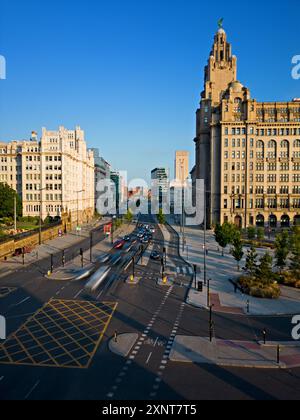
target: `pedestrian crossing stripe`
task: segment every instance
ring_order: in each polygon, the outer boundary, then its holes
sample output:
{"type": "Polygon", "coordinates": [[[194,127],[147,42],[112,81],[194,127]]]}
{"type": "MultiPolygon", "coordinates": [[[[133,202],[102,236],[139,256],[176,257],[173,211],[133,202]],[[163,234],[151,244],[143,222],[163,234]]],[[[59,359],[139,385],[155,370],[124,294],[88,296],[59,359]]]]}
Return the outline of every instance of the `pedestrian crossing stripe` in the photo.
{"type": "Polygon", "coordinates": [[[191,267],[183,266],[177,266],[176,269],[177,274],[180,275],[191,275],[191,277],[194,273],[192,268],[191,267]]]}

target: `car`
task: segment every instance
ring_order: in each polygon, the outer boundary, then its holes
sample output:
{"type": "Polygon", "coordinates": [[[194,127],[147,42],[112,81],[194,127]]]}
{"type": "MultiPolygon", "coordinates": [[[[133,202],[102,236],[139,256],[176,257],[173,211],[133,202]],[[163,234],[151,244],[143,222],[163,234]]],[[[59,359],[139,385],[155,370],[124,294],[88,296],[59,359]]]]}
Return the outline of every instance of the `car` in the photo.
{"type": "Polygon", "coordinates": [[[125,242],[123,239],[121,240],[116,241],[114,245],[113,246],[114,249],[122,249],[125,244],[125,242]]]}
{"type": "Polygon", "coordinates": [[[151,253],[150,258],[151,259],[157,261],[161,260],[161,258],[162,258],[160,253],[156,251],[155,251],[151,253]]]}
{"type": "Polygon", "coordinates": [[[141,241],[142,244],[148,244],[149,242],[149,238],[148,237],[144,237],[141,241]]]}
{"type": "Polygon", "coordinates": [[[88,282],[85,287],[85,289],[91,292],[94,292],[104,281],[107,277],[110,272],[111,268],[108,266],[103,266],[95,272],[88,282]]]}
{"type": "Polygon", "coordinates": [[[110,255],[109,254],[105,254],[103,255],[102,255],[98,257],[95,259],[97,263],[99,263],[104,264],[108,262],[110,258],[110,255]]]}
{"type": "Polygon", "coordinates": [[[126,242],[127,242],[131,241],[131,237],[130,236],[126,236],[122,239],[126,242]]]}
{"type": "Polygon", "coordinates": [[[110,260],[110,264],[113,266],[117,265],[121,260],[122,259],[121,252],[118,252],[112,256],[110,260]]]}

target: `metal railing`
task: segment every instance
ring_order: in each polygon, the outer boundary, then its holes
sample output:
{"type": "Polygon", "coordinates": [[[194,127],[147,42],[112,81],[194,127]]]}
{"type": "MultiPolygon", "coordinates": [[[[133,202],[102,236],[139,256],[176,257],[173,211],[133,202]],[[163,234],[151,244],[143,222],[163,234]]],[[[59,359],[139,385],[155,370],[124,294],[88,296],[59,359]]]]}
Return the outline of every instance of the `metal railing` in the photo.
{"type": "MultiPolygon", "coordinates": [[[[12,241],[12,240],[16,241],[22,239],[24,239],[39,233],[39,227],[37,226],[36,228],[25,232],[14,235],[7,235],[0,237],[0,244],[1,244],[12,241]]],[[[46,225],[42,226],[42,232],[52,228],[57,227],[62,225],[61,221],[59,221],[46,225]]]]}

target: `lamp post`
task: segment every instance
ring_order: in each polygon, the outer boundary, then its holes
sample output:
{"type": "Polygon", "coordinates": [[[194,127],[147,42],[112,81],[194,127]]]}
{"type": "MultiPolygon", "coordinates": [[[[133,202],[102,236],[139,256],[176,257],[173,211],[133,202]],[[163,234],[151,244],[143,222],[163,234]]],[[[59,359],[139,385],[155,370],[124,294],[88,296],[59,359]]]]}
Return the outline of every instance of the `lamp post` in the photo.
{"type": "Polygon", "coordinates": [[[207,284],[207,307],[210,307],[210,283],[211,279],[208,279],[207,284]]]}
{"type": "Polygon", "coordinates": [[[114,216],[112,216],[111,232],[111,242],[113,245],[114,241],[114,222],[116,218],[115,214],[114,216]]]}
{"type": "Polygon", "coordinates": [[[16,196],[17,192],[14,196],[14,229],[16,233],[17,230],[17,194],[16,196]]]}
{"type": "Polygon", "coordinates": [[[42,192],[45,190],[47,190],[47,187],[39,189],[40,195],[40,209],[39,226],[39,245],[43,244],[42,243],[42,227],[43,209],[43,196],[42,192]]]}
{"type": "Polygon", "coordinates": [[[85,192],[85,190],[78,190],[80,191],[76,191],[77,195],[77,230],[79,227],[79,194],[85,192]]]}
{"type": "Polygon", "coordinates": [[[209,307],[210,311],[209,318],[209,328],[210,342],[212,342],[213,334],[213,327],[214,325],[212,317],[213,315],[213,309],[214,305],[210,305],[209,307]]]}
{"type": "Polygon", "coordinates": [[[207,191],[206,188],[206,184],[204,184],[204,239],[203,243],[204,261],[204,285],[206,285],[207,281],[207,266],[206,255],[207,257],[206,250],[206,236],[207,222],[207,218],[206,199],[206,195],[207,191]]]}
{"type": "Polygon", "coordinates": [[[91,231],[90,234],[90,261],[92,264],[93,260],[93,231],[91,231]]]}

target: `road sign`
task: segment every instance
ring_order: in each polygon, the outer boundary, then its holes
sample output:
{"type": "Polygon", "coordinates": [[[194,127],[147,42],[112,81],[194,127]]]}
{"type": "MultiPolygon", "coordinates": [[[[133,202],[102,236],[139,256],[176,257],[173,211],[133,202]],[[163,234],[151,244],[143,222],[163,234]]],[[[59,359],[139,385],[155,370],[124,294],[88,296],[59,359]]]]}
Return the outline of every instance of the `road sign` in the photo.
{"type": "Polygon", "coordinates": [[[112,224],[107,224],[109,225],[105,225],[104,228],[104,233],[108,236],[112,235],[111,234],[112,228],[112,224]]]}

